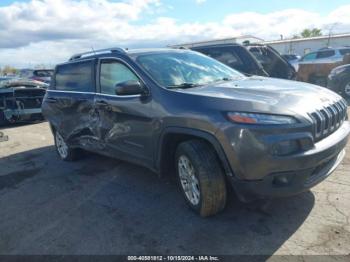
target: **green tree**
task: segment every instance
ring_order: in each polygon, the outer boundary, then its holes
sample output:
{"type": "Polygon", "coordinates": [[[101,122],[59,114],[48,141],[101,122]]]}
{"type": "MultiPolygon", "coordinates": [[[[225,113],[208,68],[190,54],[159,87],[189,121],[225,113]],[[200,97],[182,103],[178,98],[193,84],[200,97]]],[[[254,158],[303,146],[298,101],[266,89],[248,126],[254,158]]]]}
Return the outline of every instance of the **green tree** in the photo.
{"type": "Polygon", "coordinates": [[[317,28],[312,28],[314,29],[305,29],[300,33],[301,37],[306,38],[313,37],[322,36],[322,30],[317,28]]]}
{"type": "Polygon", "coordinates": [[[5,75],[10,75],[15,74],[19,71],[17,69],[7,65],[2,69],[2,74],[5,75]]]}

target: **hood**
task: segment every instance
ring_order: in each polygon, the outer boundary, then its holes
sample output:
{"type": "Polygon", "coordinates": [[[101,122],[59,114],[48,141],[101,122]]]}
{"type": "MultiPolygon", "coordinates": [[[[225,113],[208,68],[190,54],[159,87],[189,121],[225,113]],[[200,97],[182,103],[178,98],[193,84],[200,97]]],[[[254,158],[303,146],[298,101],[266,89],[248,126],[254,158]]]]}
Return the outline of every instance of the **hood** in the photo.
{"type": "Polygon", "coordinates": [[[249,104],[252,111],[265,111],[269,112],[270,109],[275,112],[277,111],[301,114],[305,115],[305,112],[313,112],[316,110],[340,100],[342,98],[335,93],[325,88],[301,82],[261,77],[250,77],[232,81],[219,83],[182,90],[184,92],[197,95],[220,98],[234,100],[240,103],[245,102],[249,104]]]}

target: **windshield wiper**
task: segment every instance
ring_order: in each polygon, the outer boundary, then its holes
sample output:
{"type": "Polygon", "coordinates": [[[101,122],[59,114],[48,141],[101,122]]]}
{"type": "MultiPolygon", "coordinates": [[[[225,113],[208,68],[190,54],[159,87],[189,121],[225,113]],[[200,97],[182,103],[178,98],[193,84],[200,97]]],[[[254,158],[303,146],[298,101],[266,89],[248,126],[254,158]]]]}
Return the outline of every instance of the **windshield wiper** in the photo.
{"type": "Polygon", "coordinates": [[[234,79],[235,78],[230,78],[225,77],[218,79],[210,83],[216,83],[220,82],[233,81],[234,79]]]}
{"type": "Polygon", "coordinates": [[[182,83],[177,85],[170,85],[166,87],[170,89],[177,88],[181,88],[183,89],[196,87],[201,85],[192,83],[187,82],[182,83]]]}

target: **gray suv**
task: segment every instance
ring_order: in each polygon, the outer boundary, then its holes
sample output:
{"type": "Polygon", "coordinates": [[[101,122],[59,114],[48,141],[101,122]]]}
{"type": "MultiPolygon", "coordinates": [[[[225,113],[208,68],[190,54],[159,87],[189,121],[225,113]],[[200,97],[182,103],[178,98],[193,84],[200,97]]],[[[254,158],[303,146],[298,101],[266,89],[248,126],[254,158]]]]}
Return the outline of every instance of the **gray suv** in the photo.
{"type": "Polygon", "coordinates": [[[142,165],[162,175],[176,174],[180,187],[189,206],[203,216],[213,215],[222,210],[226,205],[227,187],[230,183],[242,201],[293,195],[307,190],[329,176],[343,159],[350,130],[346,102],[338,95],[327,89],[304,83],[253,76],[248,77],[209,57],[193,51],[168,49],[128,50],[113,48],[73,56],[69,61],[56,67],[51,86],[45,96],[42,107],[43,113],[50,123],[59,157],[64,160],[74,160],[81,156],[81,150],[94,152],[142,165]]]}

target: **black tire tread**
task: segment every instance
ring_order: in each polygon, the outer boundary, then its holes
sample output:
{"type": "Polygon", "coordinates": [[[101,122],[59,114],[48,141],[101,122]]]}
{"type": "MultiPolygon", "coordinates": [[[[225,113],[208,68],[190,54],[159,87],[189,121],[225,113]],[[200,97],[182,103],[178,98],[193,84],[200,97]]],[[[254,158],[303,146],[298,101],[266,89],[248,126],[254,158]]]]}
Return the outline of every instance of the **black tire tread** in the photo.
{"type": "Polygon", "coordinates": [[[177,157],[182,152],[186,153],[193,163],[191,163],[195,166],[201,189],[201,205],[198,211],[201,216],[205,217],[213,215],[223,210],[226,204],[227,192],[224,173],[219,160],[213,148],[207,142],[195,139],[181,143],[178,148],[177,153],[177,157]]]}

